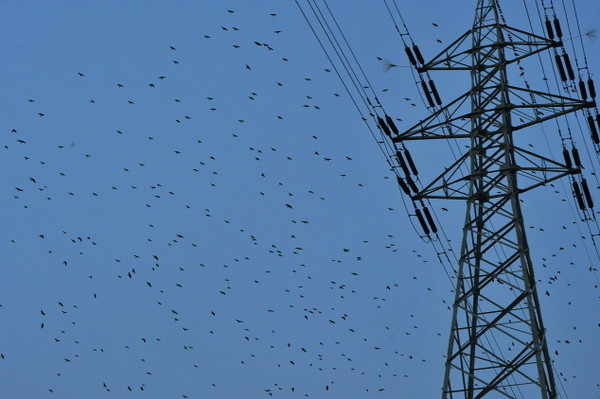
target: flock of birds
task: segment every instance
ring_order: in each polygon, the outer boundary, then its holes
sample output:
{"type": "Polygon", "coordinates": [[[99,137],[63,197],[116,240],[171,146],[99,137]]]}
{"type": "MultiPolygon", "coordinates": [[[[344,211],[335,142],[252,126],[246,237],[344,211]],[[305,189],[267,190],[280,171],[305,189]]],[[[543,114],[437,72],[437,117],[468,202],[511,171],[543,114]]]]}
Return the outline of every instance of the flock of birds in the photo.
{"type": "MultiPolygon", "coordinates": [[[[123,52],[122,66],[101,70],[109,64],[60,72],[66,88],[59,93],[29,85],[27,96],[11,98],[17,111],[5,118],[0,145],[5,169],[3,203],[6,229],[2,232],[4,290],[0,295],[0,380],[7,397],[109,397],[313,397],[386,397],[422,393],[424,381],[435,395],[440,389],[452,291],[434,256],[410,228],[395,182],[352,109],[334,73],[320,61],[304,59],[302,53],[318,59],[315,46],[294,48],[293,27],[282,23],[282,14],[295,18],[292,10],[266,10],[249,22],[248,11],[223,7],[215,11],[220,23],[175,33],[169,43],[152,43],[149,63],[123,52]],[[337,130],[348,115],[355,130],[337,130]],[[435,374],[438,382],[424,380],[435,374]]],[[[551,307],[573,309],[563,294],[583,289],[568,261],[579,244],[565,245],[575,229],[569,225],[556,233],[561,246],[544,248],[549,255],[539,257],[541,282],[551,307]]],[[[550,348],[563,356],[563,345],[588,344],[578,334],[577,325],[570,325],[550,348]]],[[[405,97],[403,90],[384,89],[381,95],[405,97]]],[[[460,220],[463,211],[459,206],[448,213],[460,220]]],[[[372,58],[379,71],[384,57],[372,58]]]]}

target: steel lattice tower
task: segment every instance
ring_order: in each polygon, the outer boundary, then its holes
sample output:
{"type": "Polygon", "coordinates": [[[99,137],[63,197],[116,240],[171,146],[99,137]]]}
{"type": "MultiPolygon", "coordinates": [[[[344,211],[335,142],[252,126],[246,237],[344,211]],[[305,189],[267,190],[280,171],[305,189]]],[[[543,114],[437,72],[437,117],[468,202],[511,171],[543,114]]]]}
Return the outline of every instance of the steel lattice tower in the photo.
{"type": "Polygon", "coordinates": [[[508,67],[526,57],[562,45],[560,41],[551,40],[503,24],[497,0],[478,0],[473,27],[430,61],[422,63],[417,71],[448,70],[469,70],[471,78],[471,89],[408,130],[392,138],[396,144],[416,140],[465,138],[471,141],[467,151],[440,175],[427,184],[412,197],[417,202],[423,199],[461,199],[466,201],[466,214],[457,276],[442,398],[555,398],[557,394],[541,313],[519,198],[521,193],[568,175],[576,176],[581,171],[576,167],[563,164],[516,146],[512,136],[519,130],[580,109],[593,107],[596,103],[512,86],[508,82],[508,67]]]}

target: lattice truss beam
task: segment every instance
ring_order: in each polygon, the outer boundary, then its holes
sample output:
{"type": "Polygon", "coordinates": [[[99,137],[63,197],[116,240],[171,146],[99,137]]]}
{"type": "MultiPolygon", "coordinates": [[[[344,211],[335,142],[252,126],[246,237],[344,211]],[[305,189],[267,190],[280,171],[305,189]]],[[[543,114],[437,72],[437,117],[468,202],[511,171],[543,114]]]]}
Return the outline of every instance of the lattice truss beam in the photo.
{"type": "Polygon", "coordinates": [[[392,137],[392,142],[397,142],[413,140],[436,139],[469,138],[471,134],[471,120],[479,115],[507,110],[513,111],[519,122],[512,126],[513,132],[536,124],[586,108],[591,108],[595,106],[595,101],[588,101],[507,85],[502,89],[508,91],[510,98],[518,100],[518,103],[500,104],[494,104],[483,109],[470,110],[471,98],[479,92],[481,96],[489,98],[490,101],[494,101],[500,86],[494,75],[489,74],[490,81],[465,93],[404,132],[392,137]]]}
{"type": "MultiPolygon", "coordinates": [[[[448,379],[445,391],[450,396],[477,398],[491,392],[501,393],[506,397],[521,397],[516,393],[523,390],[526,385],[541,387],[538,358],[542,360],[542,366],[549,365],[549,359],[544,355],[545,337],[536,297],[532,266],[525,243],[522,223],[515,223],[520,217],[515,213],[510,194],[488,200],[483,198],[469,201],[461,254],[447,366],[448,379]]],[[[508,191],[513,184],[504,180],[503,185],[508,191]]],[[[485,190],[485,186],[479,183],[478,188],[485,190]]],[[[546,381],[550,376],[544,375],[546,381]]]]}
{"type": "MultiPolygon", "coordinates": [[[[498,14],[494,1],[488,3],[486,8],[480,0],[475,26],[472,31],[471,70],[472,88],[468,95],[471,107],[469,114],[470,126],[469,136],[471,145],[468,153],[469,171],[464,189],[455,191],[466,194],[467,208],[450,339],[446,367],[444,394],[453,397],[456,393],[467,398],[502,395],[515,398],[525,390],[546,398],[554,395],[553,379],[536,292],[518,196],[517,172],[531,172],[554,173],[555,178],[570,172],[566,166],[554,163],[554,168],[546,168],[540,156],[517,148],[513,142],[512,110],[516,107],[513,103],[507,77],[506,32],[498,22],[498,14]],[[530,165],[522,165],[516,155],[529,157],[530,165]],[[495,23],[485,23],[491,18],[495,23]]],[[[456,188],[456,184],[445,184],[439,188],[456,188]]],[[[531,101],[532,109],[538,111],[537,102],[531,101]]],[[[544,178],[534,184],[544,184],[544,178]]]]}
{"type": "MultiPolygon", "coordinates": [[[[497,50],[498,43],[493,41],[496,29],[501,29],[510,40],[510,46],[515,49],[513,58],[506,58],[505,63],[509,64],[520,60],[531,55],[544,51],[552,47],[560,47],[562,42],[549,40],[546,38],[490,20],[483,23],[482,25],[476,26],[462,35],[443,50],[430,61],[420,68],[421,71],[438,70],[472,70],[471,55],[475,52],[485,55],[489,54],[491,59],[493,59],[493,53],[497,50]],[[474,46],[471,40],[473,35],[481,33],[481,42],[474,46]]],[[[489,64],[482,67],[490,66],[495,64],[489,64]]]]}
{"type": "Polygon", "coordinates": [[[412,199],[432,198],[466,200],[467,207],[457,279],[442,398],[535,398],[552,399],[557,396],[554,380],[520,205],[519,194],[567,175],[581,172],[576,169],[514,145],[513,137],[514,132],[556,117],[594,106],[596,103],[508,85],[507,66],[529,56],[562,44],[500,23],[499,11],[495,0],[478,0],[475,21],[472,28],[430,61],[419,68],[419,72],[434,70],[469,70],[471,75],[471,89],[404,132],[391,136],[395,143],[413,140],[452,139],[464,138],[469,140],[468,150],[438,176],[425,185],[412,199]],[[506,56],[507,47],[514,55],[512,59],[506,56]]]}

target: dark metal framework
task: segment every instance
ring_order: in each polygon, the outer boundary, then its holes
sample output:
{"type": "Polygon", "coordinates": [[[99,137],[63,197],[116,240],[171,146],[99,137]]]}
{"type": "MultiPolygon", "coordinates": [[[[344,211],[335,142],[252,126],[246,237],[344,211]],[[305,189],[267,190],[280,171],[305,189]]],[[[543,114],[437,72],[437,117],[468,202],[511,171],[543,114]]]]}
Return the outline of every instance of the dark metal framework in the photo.
{"type": "Polygon", "coordinates": [[[519,194],[567,175],[580,173],[579,169],[565,165],[516,146],[513,141],[513,132],[581,109],[593,107],[594,103],[508,85],[507,66],[526,57],[562,45],[558,42],[502,24],[497,0],[478,0],[473,28],[420,68],[420,72],[435,70],[470,70],[471,89],[410,129],[391,138],[396,143],[412,140],[464,138],[471,140],[467,152],[415,195],[412,199],[464,199],[467,205],[443,387],[442,398],[533,398],[554,399],[557,395],[523,219],[519,194]],[[518,177],[528,184],[518,185],[518,177]]]}

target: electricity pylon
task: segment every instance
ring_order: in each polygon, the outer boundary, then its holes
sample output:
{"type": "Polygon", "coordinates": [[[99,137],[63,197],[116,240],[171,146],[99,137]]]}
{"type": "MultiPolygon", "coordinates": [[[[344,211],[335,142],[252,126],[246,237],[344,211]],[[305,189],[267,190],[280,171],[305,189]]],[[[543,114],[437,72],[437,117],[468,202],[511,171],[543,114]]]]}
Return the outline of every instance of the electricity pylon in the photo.
{"type": "MultiPolygon", "coordinates": [[[[412,140],[452,139],[466,138],[471,142],[467,151],[440,175],[414,194],[412,200],[431,199],[461,199],[466,201],[466,215],[456,283],[450,334],[443,386],[442,398],[533,398],[554,399],[557,394],[546,338],[519,198],[521,193],[565,176],[580,174],[579,164],[560,163],[519,147],[513,141],[513,133],[530,126],[579,110],[596,106],[593,102],[516,87],[508,83],[508,67],[526,57],[563,45],[559,40],[553,40],[507,26],[502,21],[497,0],[478,0],[473,28],[461,36],[429,62],[423,62],[421,55],[416,55],[420,62],[417,69],[421,73],[434,70],[469,70],[471,78],[471,89],[408,130],[391,138],[396,144],[412,140]]],[[[422,83],[426,97],[440,99],[437,91],[430,81],[431,91],[422,83]]]]}

